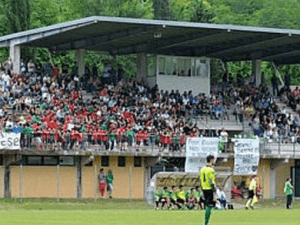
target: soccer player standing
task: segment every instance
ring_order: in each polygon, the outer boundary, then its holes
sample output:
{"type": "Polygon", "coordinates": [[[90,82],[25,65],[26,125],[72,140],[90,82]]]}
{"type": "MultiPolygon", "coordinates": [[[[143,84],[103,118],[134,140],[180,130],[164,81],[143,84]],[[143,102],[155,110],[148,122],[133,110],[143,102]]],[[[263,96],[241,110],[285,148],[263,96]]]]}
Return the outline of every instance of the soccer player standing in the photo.
{"type": "Polygon", "coordinates": [[[200,176],[200,180],[201,188],[202,188],[205,201],[205,207],[206,205],[205,212],[205,225],[209,225],[210,215],[211,217],[211,211],[214,206],[215,205],[213,195],[214,197],[215,187],[215,172],[213,167],[215,160],[214,155],[210,155],[206,157],[207,165],[201,168],[199,176],[200,176]]]}
{"type": "Polygon", "coordinates": [[[254,197],[256,194],[257,185],[256,180],[256,176],[254,175],[251,176],[252,179],[249,186],[248,199],[247,204],[246,202],[246,207],[244,208],[248,209],[250,205],[251,210],[252,209],[254,209],[254,207],[255,201],[253,201],[254,197]]]}
{"type": "Polygon", "coordinates": [[[291,178],[287,178],[285,185],[284,192],[287,198],[286,204],[286,208],[289,209],[290,209],[291,203],[292,205],[293,193],[294,188],[291,184],[291,180],[292,182],[291,178]]]}

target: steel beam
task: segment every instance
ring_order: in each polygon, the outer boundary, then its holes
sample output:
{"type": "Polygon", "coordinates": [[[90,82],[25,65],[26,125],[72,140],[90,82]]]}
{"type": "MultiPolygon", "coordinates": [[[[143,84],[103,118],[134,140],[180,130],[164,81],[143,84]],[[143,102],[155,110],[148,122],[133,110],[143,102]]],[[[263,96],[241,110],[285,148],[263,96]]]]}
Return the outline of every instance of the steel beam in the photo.
{"type": "Polygon", "coordinates": [[[250,50],[260,45],[264,45],[274,41],[276,42],[280,41],[289,37],[290,36],[284,35],[284,36],[282,35],[278,36],[278,35],[275,37],[271,37],[273,38],[267,37],[261,38],[258,42],[258,40],[254,38],[253,41],[243,44],[245,45],[240,45],[239,41],[235,41],[239,44],[236,44],[236,47],[231,47],[224,49],[208,53],[208,57],[220,57],[220,55],[226,55],[234,53],[232,52],[237,52],[243,50],[245,50],[245,48],[250,50]]]}
{"type": "Polygon", "coordinates": [[[141,35],[153,30],[158,29],[157,27],[141,27],[139,28],[130,29],[123,31],[115,32],[110,34],[102,35],[94,37],[89,37],[62,44],[56,46],[55,49],[59,51],[61,50],[78,49],[97,49],[98,46],[103,46],[109,44],[110,42],[125,38],[127,37],[127,38],[132,36],[141,35]]]}

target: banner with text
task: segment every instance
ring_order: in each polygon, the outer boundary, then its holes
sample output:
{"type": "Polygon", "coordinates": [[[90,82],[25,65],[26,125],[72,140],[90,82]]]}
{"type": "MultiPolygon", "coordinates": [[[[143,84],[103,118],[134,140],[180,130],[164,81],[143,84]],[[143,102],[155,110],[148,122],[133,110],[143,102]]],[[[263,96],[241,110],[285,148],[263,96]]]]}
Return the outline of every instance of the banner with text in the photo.
{"type": "Polygon", "coordinates": [[[19,133],[4,133],[0,132],[0,149],[11,150],[19,150],[21,149],[20,144],[20,138],[21,134],[19,133]]]}
{"type": "Polygon", "coordinates": [[[259,140],[257,139],[235,139],[235,143],[234,148],[235,156],[234,171],[234,175],[256,175],[257,173],[259,162],[259,140]]]}
{"type": "Polygon", "coordinates": [[[199,172],[200,168],[206,165],[206,157],[211,154],[215,156],[216,159],[218,155],[218,146],[219,138],[187,138],[186,147],[186,157],[185,168],[185,172],[199,172]]]}

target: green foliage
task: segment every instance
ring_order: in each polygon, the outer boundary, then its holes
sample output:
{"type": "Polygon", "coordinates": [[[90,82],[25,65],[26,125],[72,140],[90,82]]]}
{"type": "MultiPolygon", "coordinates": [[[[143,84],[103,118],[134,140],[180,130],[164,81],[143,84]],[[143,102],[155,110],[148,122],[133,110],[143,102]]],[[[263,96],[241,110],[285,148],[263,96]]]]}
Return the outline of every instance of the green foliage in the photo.
{"type": "Polygon", "coordinates": [[[2,34],[6,34],[28,30],[30,27],[30,13],[31,13],[29,0],[0,0],[0,5],[1,19],[0,28],[2,32],[2,34]]]}
{"type": "Polygon", "coordinates": [[[153,0],[154,18],[155,19],[167,20],[171,19],[171,9],[170,4],[168,0],[153,0]]]}
{"type": "Polygon", "coordinates": [[[40,0],[30,0],[31,8],[32,9],[31,16],[31,28],[36,28],[46,26],[48,26],[59,22],[58,17],[58,13],[60,9],[59,6],[58,1],[40,0]]]}
{"type": "Polygon", "coordinates": [[[66,4],[70,7],[74,14],[79,17],[83,17],[99,15],[104,16],[128,17],[137,18],[149,18],[149,19],[153,18],[152,7],[152,1],[148,0],[92,0],[94,1],[88,0],[66,0],[66,4]]]}
{"type": "Polygon", "coordinates": [[[213,15],[212,9],[210,3],[204,0],[170,0],[170,6],[173,20],[189,21],[194,22],[211,22],[213,15]]]}
{"type": "MultiPolygon", "coordinates": [[[[0,35],[8,34],[34,28],[41,27],[94,15],[138,18],[157,19],[166,19],[196,22],[229,24],[270,27],[293,29],[300,29],[300,4],[299,0],[0,0],[0,35]]],[[[127,76],[134,77],[136,73],[135,56],[118,56],[116,59],[116,64],[121,64],[125,70],[127,76]]],[[[28,59],[33,57],[42,62],[50,61],[49,52],[45,49],[37,48],[35,49],[22,49],[23,58],[28,59]]],[[[249,76],[251,73],[251,62],[241,62],[239,63],[228,63],[228,71],[235,76],[239,72],[244,76],[249,76]]],[[[104,66],[104,61],[111,60],[108,54],[88,52],[86,56],[86,62],[91,65],[92,63],[96,62],[100,69],[104,66]]],[[[299,80],[297,76],[300,72],[300,65],[285,65],[279,67],[282,74],[291,73],[291,84],[298,84],[299,80]]],[[[215,81],[220,81],[224,70],[220,60],[214,60],[211,60],[212,79],[215,81]]],[[[66,53],[57,53],[53,55],[53,61],[59,65],[65,62],[73,63],[75,56],[74,51],[66,53]]],[[[262,70],[265,74],[266,82],[269,83],[271,77],[275,72],[271,63],[267,62],[262,62],[262,70]]],[[[2,62],[8,57],[8,49],[1,49],[2,62]]]]}
{"type": "Polygon", "coordinates": [[[257,24],[254,25],[257,25],[267,27],[283,28],[290,29],[300,29],[300,6],[299,1],[295,0],[263,0],[264,4],[262,9],[256,12],[254,16],[257,17],[257,24]]]}

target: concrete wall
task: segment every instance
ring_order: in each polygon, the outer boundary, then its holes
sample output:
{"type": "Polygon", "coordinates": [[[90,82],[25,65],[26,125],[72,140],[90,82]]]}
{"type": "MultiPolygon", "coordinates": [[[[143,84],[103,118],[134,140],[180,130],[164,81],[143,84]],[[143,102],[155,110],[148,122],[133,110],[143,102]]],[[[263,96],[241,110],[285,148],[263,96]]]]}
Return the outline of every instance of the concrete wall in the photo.
{"type": "MultiPolygon", "coordinates": [[[[118,156],[111,156],[109,160],[109,167],[103,167],[106,174],[109,169],[111,169],[114,175],[114,185],[113,198],[122,198],[127,199],[125,198],[144,199],[144,160],[142,157],[142,167],[134,167],[134,157],[126,157],[126,167],[118,167],[118,156]],[[132,168],[132,173],[131,180],[129,175],[132,168]],[[132,188],[131,192],[128,190],[131,185],[132,188]],[[130,186],[130,180],[131,184],[130,186]]],[[[94,176],[97,176],[101,167],[100,162],[102,157],[96,157],[94,163],[97,169],[95,175],[94,168],[83,168],[83,178],[82,182],[83,186],[83,198],[94,198],[94,176]]],[[[97,184],[96,193],[97,198],[100,196],[99,189],[97,184]]],[[[107,192],[106,195],[107,198],[107,192]]]]}
{"type": "Polygon", "coordinates": [[[293,167],[295,162],[293,161],[295,160],[290,160],[289,163],[286,163],[282,164],[275,169],[276,173],[276,188],[275,190],[276,196],[283,196],[284,194],[283,189],[284,191],[284,186],[287,178],[291,176],[291,167],[293,167]]]}
{"type": "Polygon", "coordinates": [[[0,176],[1,174],[0,179],[0,198],[3,198],[4,196],[4,170],[3,166],[0,166],[0,176]]]}
{"type": "Polygon", "coordinates": [[[177,90],[177,88],[181,94],[185,91],[193,90],[192,91],[194,95],[198,95],[200,93],[205,93],[207,97],[210,93],[210,78],[196,77],[184,77],[180,76],[164,75],[157,75],[157,83],[160,90],[168,90],[169,92],[172,90],[177,90]]]}
{"type": "Polygon", "coordinates": [[[264,198],[270,198],[270,162],[269,160],[261,159],[259,165],[257,176],[258,180],[258,185],[260,185],[262,189],[262,191],[264,198]]]}
{"type": "MultiPolygon", "coordinates": [[[[261,186],[264,197],[265,198],[270,198],[270,160],[262,159],[261,159],[259,163],[258,171],[257,176],[257,184],[261,186]]],[[[245,181],[246,185],[248,188],[251,178],[250,174],[249,176],[233,176],[232,181],[234,183],[240,184],[243,181],[245,181]]],[[[217,166],[222,166],[234,168],[234,161],[232,160],[227,161],[229,162],[224,162],[218,161],[217,166]]]]}
{"type": "MultiPolygon", "coordinates": [[[[22,178],[20,182],[20,167],[18,166],[12,166],[11,169],[11,197],[20,197],[21,195],[25,198],[57,198],[58,194],[58,174],[57,167],[51,166],[23,166],[22,173],[22,178]],[[22,187],[19,186],[22,181],[22,187]]],[[[76,167],[60,167],[59,172],[60,179],[59,188],[59,198],[76,198],[76,167]]]]}

